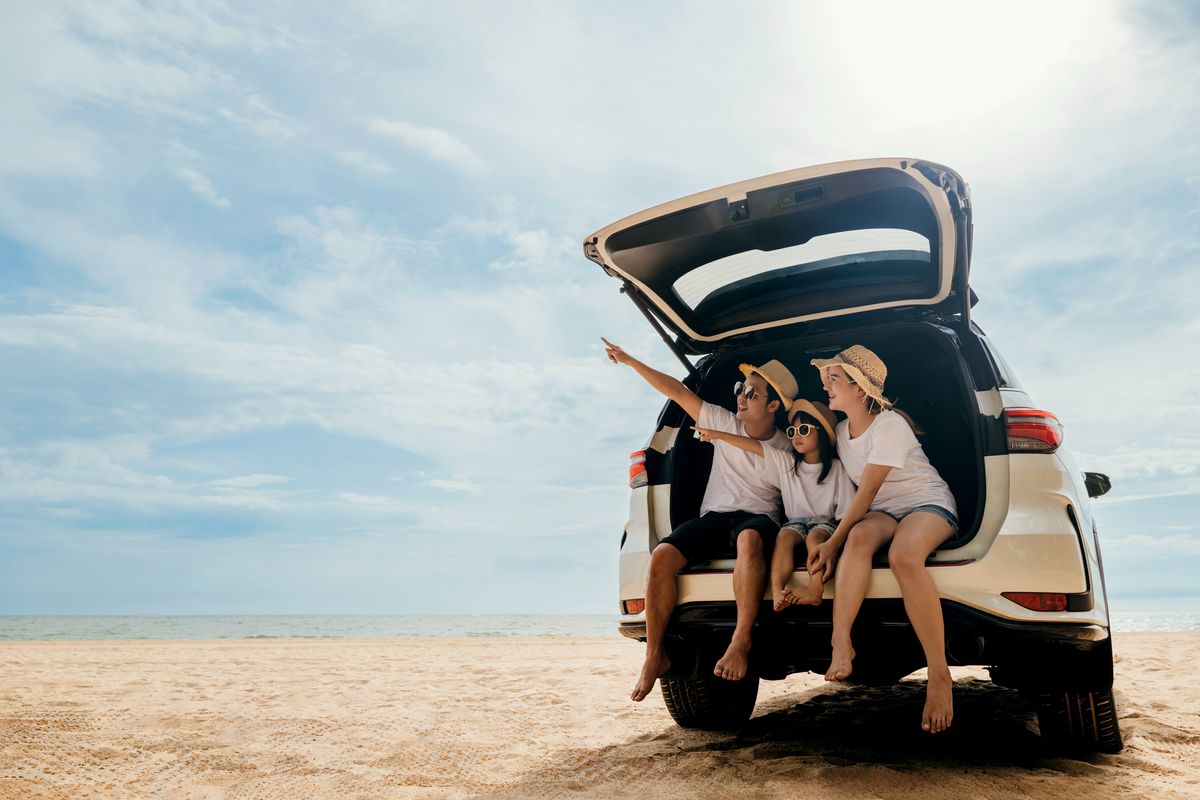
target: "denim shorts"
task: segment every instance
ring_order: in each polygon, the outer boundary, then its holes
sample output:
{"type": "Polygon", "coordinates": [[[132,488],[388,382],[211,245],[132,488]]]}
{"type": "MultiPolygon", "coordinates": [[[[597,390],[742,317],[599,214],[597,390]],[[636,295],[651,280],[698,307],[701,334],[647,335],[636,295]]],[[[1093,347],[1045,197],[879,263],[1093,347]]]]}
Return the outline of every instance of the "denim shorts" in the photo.
{"type": "Polygon", "coordinates": [[[821,528],[826,530],[831,536],[834,529],[834,524],[830,520],[820,517],[799,517],[786,522],[781,526],[781,530],[790,529],[796,531],[799,535],[802,541],[806,540],[808,534],[814,530],[821,528]]]}
{"type": "Polygon", "coordinates": [[[935,504],[924,504],[902,512],[896,513],[885,511],[881,509],[872,509],[870,510],[885,514],[899,522],[912,513],[919,511],[933,513],[939,516],[948,522],[951,526],[951,532],[958,530],[958,521],[955,514],[942,506],[935,504]]]}

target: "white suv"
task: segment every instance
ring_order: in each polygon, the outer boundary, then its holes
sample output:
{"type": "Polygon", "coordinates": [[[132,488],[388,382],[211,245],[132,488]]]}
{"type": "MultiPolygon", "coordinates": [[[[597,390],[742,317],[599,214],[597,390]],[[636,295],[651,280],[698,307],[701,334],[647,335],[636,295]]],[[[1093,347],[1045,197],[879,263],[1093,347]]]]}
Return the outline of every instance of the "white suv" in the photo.
{"type": "MultiPolygon", "coordinates": [[[[707,401],[731,408],[738,364],[779,359],[796,373],[802,397],[823,398],[818,373],[808,362],[862,343],[889,364],[888,391],[923,428],[922,447],[956,496],[961,530],[928,560],[942,599],[949,664],[988,666],[995,683],[1023,690],[1037,709],[1042,736],[1057,747],[1114,752],[1122,747],[1112,696],[1113,660],[1102,563],[1090,498],[1109,490],[1106,476],[1080,472],[1062,445],[1063,431],[1054,415],[1037,407],[970,315],[975,298],[968,284],[972,229],[968,186],[948,167],[915,159],[878,159],[836,163],[780,173],[695,194],[627,217],[586,238],[585,255],[612,275],[687,368],[686,385],[707,401]]],[[[711,674],[736,622],[730,557],[696,565],[678,575],[678,603],[666,635],[672,670],[660,681],[666,706],[678,724],[687,727],[728,727],[745,721],[753,710],[759,679],[781,679],[798,670],[825,671],[830,658],[832,584],[821,607],[793,607],[777,615],[765,600],[755,627],[749,677],[736,683],[711,674]]],[[[631,513],[620,544],[620,631],[629,638],[645,639],[644,601],[651,551],[676,525],[697,515],[713,452],[690,435],[691,421],[679,406],[668,401],[645,448],[630,456],[631,513]]],[[[863,682],[894,682],[925,664],[903,608],[899,588],[881,551],[854,631],[857,654],[853,678],[863,682]]],[[[793,588],[808,582],[801,557],[793,588]]]]}

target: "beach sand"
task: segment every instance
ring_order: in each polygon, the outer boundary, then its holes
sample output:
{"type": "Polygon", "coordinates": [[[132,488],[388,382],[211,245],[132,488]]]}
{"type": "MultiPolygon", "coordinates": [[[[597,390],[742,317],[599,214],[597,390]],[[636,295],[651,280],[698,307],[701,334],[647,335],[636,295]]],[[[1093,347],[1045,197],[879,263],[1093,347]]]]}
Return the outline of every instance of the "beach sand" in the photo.
{"type": "Polygon", "coordinates": [[[1120,755],[1069,759],[1044,756],[1032,716],[1013,692],[990,685],[982,670],[956,670],[956,721],[950,734],[931,738],[918,730],[924,683],[920,672],[892,688],[833,687],[811,673],[763,684],[755,716],[740,732],[724,734],[680,730],[670,720],[657,690],[641,705],[628,700],[643,646],[621,639],[483,638],[450,639],[31,642],[0,643],[0,798],[457,798],[461,797],[714,798],[1065,798],[1197,798],[1200,786],[1200,633],[1117,634],[1117,700],[1127,748],[1120,755]]]}

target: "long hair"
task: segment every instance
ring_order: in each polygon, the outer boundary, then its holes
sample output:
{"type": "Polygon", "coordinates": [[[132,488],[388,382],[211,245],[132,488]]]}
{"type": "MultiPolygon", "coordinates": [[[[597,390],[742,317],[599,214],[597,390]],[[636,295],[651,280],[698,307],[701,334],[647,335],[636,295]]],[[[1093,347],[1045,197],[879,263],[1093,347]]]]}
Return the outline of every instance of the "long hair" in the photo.
{"type": "MultiPolygon", "coordinates": [[[[823,483],[827,477],[831,469],[834,456],[834,447],[829,436],[819,421],[806,412],[797,411],[791,420],[791,424],[808,423],[815,426],[818,439],[818,454],[822,467],[817,483],[823,483]]],[[[804,462],[804,457],[792,447],[794,461],[792,470],[795,475],[800,476],[800,464],[804,462]]]]}
{"type": "MultiPolygon", "coordinates": [[[[890,409],[900,415],[908,424],[916,436],[923,436],[925,432],[908,413],[899,408],[894,403],[890,405],[890,409]]],[[[877,415],[882,412],[885,408],[879,401],[868,395],[865,397],[868,412],[873,415],[877,415]]]]}

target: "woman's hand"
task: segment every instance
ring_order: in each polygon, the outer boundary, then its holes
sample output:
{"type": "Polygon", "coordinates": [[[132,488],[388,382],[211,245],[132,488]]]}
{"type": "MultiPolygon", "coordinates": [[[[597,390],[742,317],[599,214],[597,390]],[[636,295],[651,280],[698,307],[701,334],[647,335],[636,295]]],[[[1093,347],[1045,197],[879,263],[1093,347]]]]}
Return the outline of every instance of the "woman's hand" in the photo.
{"type": "Polygon", "coordinates": [[[620,346],[616,345],[601,337],[602,341],[605,345],[605,354],[613,364],[630,364],[633,358],[623,350],[620,346]]]}
{"type": "Polygon", "coordinates": [[[810,575],[817,576],[820,572],[820,578],[823,582],[827,582],[833,574],[838,557],[838,548],[832,546],[832,540],[827,540],[809,550],[806,567],[810,575]]]}
{"type": "Polygon", "coordinates": [[[692,428],[696,433],[696,438],[703,442],[710,443],[717,441],[721,438],[723,432],[711,429],[692,426],[692,428]]]}

